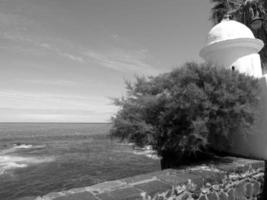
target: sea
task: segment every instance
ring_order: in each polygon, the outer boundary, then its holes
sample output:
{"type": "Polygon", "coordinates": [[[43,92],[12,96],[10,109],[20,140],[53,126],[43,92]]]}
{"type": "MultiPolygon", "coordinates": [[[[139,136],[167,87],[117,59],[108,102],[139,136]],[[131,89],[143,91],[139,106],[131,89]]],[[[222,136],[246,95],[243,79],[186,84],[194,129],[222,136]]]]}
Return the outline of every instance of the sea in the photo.
{"type": "Polygon", "coordinates": [[[112,124],[104,123],[0,123],[0,200],[14,200],[29,196],[41,196],[48,193],[97,184],[102,182],[155,171],[160,169],[160,160],[151,149],[136,149],[133,144],[125,143],[110,137],[109,132],[112,124]]]}

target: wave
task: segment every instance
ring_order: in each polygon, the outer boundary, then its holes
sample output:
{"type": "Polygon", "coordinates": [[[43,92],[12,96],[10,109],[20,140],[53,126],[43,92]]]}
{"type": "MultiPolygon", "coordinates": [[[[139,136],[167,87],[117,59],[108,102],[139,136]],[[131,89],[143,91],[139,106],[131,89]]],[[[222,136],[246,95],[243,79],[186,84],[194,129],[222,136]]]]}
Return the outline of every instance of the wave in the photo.
{"type": "Polygon", "coordinates": [[[15,144],[14,143],[13,148],[18,149],[35,149],[44,148],[47,146],[45,145],[39,145],[25,144],[15,144]]]}
{"type": "Polygon", "coordinates": [[[34,145],[28,144],[14,144],[13,148],[18,149],[31,149],[33,146],[34,145]]]}
{"type": "Polygon", "coordinates": [[[25,168],[31,165],[49,162],[55,161],[53,157],[31,157],[15,155],[12,155],[12,153],[14,153],[21,149],[29,149],[44,148],[45,146],[46,145],[41,145],[21,144],[14,144],[12,147],[4,150],[0,151],[0,175],[4,174],[5,173],[9,170],[19,168],[25,168]]]}
{"type": "Polygon", "coordinates": [[[120,145],[125,145],[133,147],[131,148],[133,149],[127,152],[132,153],[136,155],[142,155],[152,159],[157,160],[161,158],[158,156],[156,151],[154,150],[153,149],[151,145],[147,145],[143,147],[138,147],[133,143],[120,143],[120,145]]]}
{"type": "Polygon", "coordinates": [[[44,148],[47,146],[45,145],[40,145],[24,144],[14,144],[11,148],[2,150],[1,152],[0,150],[0,155],[2,155],[15,152],[21,149],[37,149],[44,148]]]}
{"type": "Polygon", "coordinates": [[[154,151],[150,145],[146,146],[142,148],[139,148],[135,147],[133,153],[137,155],[143,155],[152,159],[159,160],[157,159],[161,159],[160,158],[157,154],[155,150],[154,151]]]}
{"type": "Polygon", "coordinates": [[[42,157],[36,158],[38,157],[26,157],[18,156],[6,155],[4,156],[0,156],[0,175],[5,173],[8,170],[19,168],[25,168],[29,166],[30,165],[38,164],[55,161],[53,157],[42,157]]]}

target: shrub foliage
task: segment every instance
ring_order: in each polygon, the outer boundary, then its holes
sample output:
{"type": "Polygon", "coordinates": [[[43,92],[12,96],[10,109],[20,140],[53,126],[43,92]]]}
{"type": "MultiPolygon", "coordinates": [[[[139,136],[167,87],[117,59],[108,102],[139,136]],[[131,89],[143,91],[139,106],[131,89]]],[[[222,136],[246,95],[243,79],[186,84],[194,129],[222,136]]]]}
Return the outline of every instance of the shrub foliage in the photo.
{"type": "Polygon", "coordinates": [[[154,77],[137,77],[135,83],[126,82],[127,93],[126,96],[119,99],[115,99],[115,104],[121,108],[112,119],[113,125],[111,131],[111,135],[134,143],[139,146],[150,145],[156,150],[159,155],[171,154],[177,156],[189,156],[196,155],[201,152],[208,153],[215,145],[217,150],[224,149],[231,144],[228,136],[241,129],[244,135],[254,122],[255,111],[255,107],[258,101],[259,87],[258,80],[231,70],[219,69],[206,64],[186,63],[185,65],[170,72],[154,77]]]}

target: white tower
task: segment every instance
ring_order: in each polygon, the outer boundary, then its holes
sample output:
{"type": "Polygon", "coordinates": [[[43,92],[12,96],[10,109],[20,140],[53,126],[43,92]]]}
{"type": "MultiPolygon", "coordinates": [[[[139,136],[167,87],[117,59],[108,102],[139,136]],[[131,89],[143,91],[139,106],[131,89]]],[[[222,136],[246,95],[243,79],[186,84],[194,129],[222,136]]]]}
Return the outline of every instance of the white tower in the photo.
{"type": "Polygon", "coordinates": [[[247,156],[267,160],[267,82],[267,74],[262,75],[262,71],[260,57],[258,53],[265,44],[260,40],[255,38],[250,29],[244,25],[236,21],[225,19],[220,23],[213,27],[209,32],[206,44],[200,51],[200,56],[205,59],[205,61],[213,64],[217,67],[222,67],[239,71],[239,72],[247,74],[259,79],[259,84],[261,88],[260,99],[259,105],[255,108],[257,112],[254,124],[249,133],[244,137],[243,131],[241,130],[229,135],[232,145],[231,149],[225,149],[225,151],[239,155],[247,156]]]}
{"type": "Polygon", "coordinates": [[[255,38],[252,32],[248,27],[243,24],[233,20],[225,19],[222,22],[216,25],[212,28],[208,34],[206,45],[202,48],[200,52],[200,56],[210,63],[214,64],[219,67],[229,68],[258,78],[262,77],[262,71],[260,57],[258,53],[263,47],[264,43],[260,40],[255,38]]]}

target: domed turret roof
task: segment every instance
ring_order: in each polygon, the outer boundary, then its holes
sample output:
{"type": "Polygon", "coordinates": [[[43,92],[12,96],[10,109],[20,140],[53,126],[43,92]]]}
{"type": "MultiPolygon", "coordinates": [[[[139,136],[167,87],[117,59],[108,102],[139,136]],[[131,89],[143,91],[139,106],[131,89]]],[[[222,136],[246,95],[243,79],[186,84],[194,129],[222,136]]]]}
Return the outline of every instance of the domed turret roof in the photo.
{"type": "Polygon", "coordinates": [[[264,43],[260,40],[255,38],[252,32],[248,27],[241,23],[233,20],[226,19],[221,22],[213,27],[208,34],[207,41],[205,45],[201,50],[199,54],[200,56],[206,60],[209,57],[215,52],[217,52],[220,50],[228,51],[230,48],[230,50],[234,48],[242,49],[246,49],[248,53],[249,52],[252,53],[256,53],[260,51],[264,45],[264,43]]]}
{"type": "Polygon", "coordinates": [[[245,38],[249,38],[253,39],[255,38],[252,32],[248,27],[241,23],[236,21],[232,20],[225,19],[220,23],[216,25],[212,28],[208,34],[206,45],[210,45],[215,43],[227,40],[245,38]]]}

